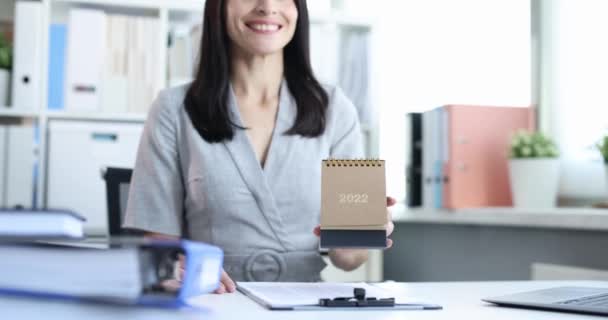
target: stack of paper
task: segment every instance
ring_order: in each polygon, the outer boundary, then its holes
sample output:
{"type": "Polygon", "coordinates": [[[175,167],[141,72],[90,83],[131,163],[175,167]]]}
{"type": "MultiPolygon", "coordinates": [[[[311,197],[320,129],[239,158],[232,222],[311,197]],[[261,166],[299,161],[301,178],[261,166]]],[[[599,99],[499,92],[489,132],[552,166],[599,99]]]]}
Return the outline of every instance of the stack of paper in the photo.
{"type": "Polygon", "coordinates": [[[70,238],[82,238],[84,234],[83,230],[84,218],[72,212],[67,211],[51,210],[41,211],[25,210],[0,210],[0,238],[17,239],[31,240],[70,238]]]}

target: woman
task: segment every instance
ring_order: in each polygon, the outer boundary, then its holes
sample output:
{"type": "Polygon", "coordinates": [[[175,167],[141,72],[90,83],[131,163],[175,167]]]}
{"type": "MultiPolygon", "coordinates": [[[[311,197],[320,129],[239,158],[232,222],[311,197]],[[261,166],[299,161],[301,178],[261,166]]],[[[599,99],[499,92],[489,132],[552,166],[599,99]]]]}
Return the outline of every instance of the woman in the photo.
{"type": "MultiPolygon", "coordinates": [[[[318,253],[318,226],[320,206],[320,162],[327,158],[362,158],[361,134],[355,108],[339,89],[320,85],[312,73],[309,56],[309,24],[305,0],[219,0],[206,2],[200,64],[194,81],[190,86],[163,90],[150,111],[140,145],[130,191],[125,227],[141,229],[159,236],[182,237],[217,245],[225,251],[224,273],[218,293],[235,291],[234,281],[318,281],[320,272],[326,266],[318,253]]],[[[330,251],[332,264],[344,270],[352,270],[367,261],[367,250],[342,249],[330,251]]],[[[386,231],[391,234],[393,226],[391,222],[386,231]]],[[[392,205],[395,200],[388,198],[387,204],[392,205]]]]}

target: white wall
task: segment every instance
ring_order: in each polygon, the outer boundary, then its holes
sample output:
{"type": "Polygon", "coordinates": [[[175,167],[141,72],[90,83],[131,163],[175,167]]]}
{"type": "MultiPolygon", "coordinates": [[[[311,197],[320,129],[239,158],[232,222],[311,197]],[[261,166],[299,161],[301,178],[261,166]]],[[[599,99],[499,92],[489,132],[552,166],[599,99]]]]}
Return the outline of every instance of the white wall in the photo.
{"type": "Polygon", "coordinates": [[[543,91],[541,106],[544,111],[544,129],[555,136],[561,150],[561,182],[560,195],[566,198],[586,199],[605,198],[607,194],[606,181],[603,162],[599,153],[593,146],[604,134],[608,134],[608,97],[606,93],[608,72],[608,42],[605,35],[608,28],[608,2],[603,0],[542,0],[544,12],[544,29],[542,33],[543,69],[541,76],[543,91]]]}
{"type": "Polygon", "coordinates": [[[524,0],[405,0],[385,0],[379,1],[350,0],[342,2],[351,12],[374,16],[378,23],[377,35],[378,45],[375,50],[377,100],[375,104],[380,107],[380,156],[387,160],[388,193],[399,198],[404,198],[405,181],[404,174],[406,148],[404,126],[406,113],[426,110],[450,103],[527,106],[531,104],[530,47],[530,0],[524,0]]]}

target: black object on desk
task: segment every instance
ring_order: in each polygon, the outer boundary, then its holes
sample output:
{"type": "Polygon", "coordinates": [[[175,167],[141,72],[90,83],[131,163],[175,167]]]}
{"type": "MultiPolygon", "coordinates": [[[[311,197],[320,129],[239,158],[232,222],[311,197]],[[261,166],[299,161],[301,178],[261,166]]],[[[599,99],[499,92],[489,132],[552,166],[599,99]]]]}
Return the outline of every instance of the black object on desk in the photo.
{"type": "Polygon", "coordinates": [[[395,307],[395,298],[390,298],[378,299],[374,297],[365,298],[366,293],[364,288],[354,288],[354,297],[339,297],[332,299],[328,298],[320,299],[319,306],[326,307],[395,307]]]}
{"type": "Polygon", "coordinates": [[[319,299],[319,307],[336,308],[384,308],[382,307],[414,310],[440,310],[443,308],[439,305],[427,304],[396,304],[395,298],[383,298],[379,299],[374,297],[366,297],[366,292],[364,288],[354,288],[354,297],[339,297],[332,299],[329,298],[319,299]]]}

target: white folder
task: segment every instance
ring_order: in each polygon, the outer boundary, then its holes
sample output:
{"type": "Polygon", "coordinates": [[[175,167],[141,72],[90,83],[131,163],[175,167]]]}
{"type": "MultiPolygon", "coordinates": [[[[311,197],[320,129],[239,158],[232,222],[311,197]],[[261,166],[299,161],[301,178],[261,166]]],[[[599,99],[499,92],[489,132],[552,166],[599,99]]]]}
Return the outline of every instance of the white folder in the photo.
{"type": "Polygon", "coordinates": [[[44,75],[42,73],[42,34],[43,30],[42,21],[42,2],[38,1],[17,1],[15,6],[14,41],[13,83],[12,87],[13,107],[21,109],[33,109],[40,108],[41,100],[41,82],[44,75]]]}
{"type": "Polygon", "coordinates": [[[33,206],[34,180],[35,146],[34,128],[31,126],[15,126],[8,126],[7,139],[6,180],[5,195],[6,193],[6,207],[12,207],[21,206],[25,208],[30,208],[33,206]]]}
{"type": "Polygon", "coordinates": [[[5,177],[6,169],[6,158],[8,153],[7,146],[7,131],[6,126],[0,125],[0,208],[5,207],[5,193],[6,175],[5,177]]]}
{"type": "Polygon", "coordinates": [[[102,85],[104,76],[104,66],[106,51],[106,16],[103,11],[86,9],[72,9],[69,14],[66,85],[66,108],[71,110],[94,111],[100,109],[102,85]]]}

